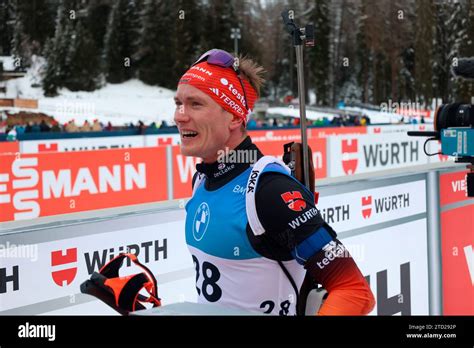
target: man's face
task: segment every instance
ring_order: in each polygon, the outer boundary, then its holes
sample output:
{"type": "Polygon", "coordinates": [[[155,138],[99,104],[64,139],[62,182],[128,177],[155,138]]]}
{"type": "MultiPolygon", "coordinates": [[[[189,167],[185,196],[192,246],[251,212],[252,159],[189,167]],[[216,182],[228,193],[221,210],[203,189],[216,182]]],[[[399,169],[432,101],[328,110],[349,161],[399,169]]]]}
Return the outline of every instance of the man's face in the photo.
{"type": "Polygon", "coordinates": [[[181,151],[183,155],[203,158],[204,162],[212,162],[216,160],[218,151],[225,148],[229,140],[233,128],[232,123],[233,116],[225,110],[210,97],[195,87],[184,84],[178,86],[177,93],[175,97],[176,108],[174,116],[174,120],[180,132],[181,144],[181,151]]]}

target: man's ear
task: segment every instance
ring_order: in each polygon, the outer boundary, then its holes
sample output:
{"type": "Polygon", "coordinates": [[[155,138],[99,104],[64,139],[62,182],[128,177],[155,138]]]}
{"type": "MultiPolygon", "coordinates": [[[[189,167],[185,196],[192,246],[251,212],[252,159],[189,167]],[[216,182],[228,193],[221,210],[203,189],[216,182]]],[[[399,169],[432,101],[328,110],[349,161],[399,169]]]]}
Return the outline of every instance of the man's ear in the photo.
{"type": "Polygon", "coordinates": [[[239,128],[243,125],[243,119],[234,115],[232,115],[232,120],[230,124],[229,125],[229,129],[232,131],[239,128]]]}

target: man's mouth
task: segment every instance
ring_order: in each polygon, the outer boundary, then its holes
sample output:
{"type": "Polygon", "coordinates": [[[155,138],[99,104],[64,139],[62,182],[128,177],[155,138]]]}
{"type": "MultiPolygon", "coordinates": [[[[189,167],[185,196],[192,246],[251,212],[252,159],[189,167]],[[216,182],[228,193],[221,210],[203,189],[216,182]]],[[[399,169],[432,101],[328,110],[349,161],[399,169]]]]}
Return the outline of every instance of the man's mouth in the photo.
{"type": "Polygon", "coordinates": [[[197,136],[198,134],[198,132],[189,130],[181,130],[181,132],[180,132],[182,137],[185,138],[193,138],[197,136]]]}

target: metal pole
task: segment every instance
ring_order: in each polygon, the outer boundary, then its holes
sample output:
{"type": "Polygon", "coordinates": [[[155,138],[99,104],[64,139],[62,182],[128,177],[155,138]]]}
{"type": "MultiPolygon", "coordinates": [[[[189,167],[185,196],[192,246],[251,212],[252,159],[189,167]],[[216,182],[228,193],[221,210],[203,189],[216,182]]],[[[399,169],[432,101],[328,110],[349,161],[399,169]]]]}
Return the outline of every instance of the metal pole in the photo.
{"type": "Polygon", "coordinates": [[[427,207],[427,240],[428,246],[427,250],[428,254],[428,271],[429,293],[429,315],[442,315],[442,305],[443,301],[442,292],[442,277],[441,240],[440,217],[441,212],[440,207],[439,180],[439,174],[437,170],[432,170],[427,173],[426,191],[427,207]]]}
{"type": "Polygon", "coordinates": [[[294,59],[294,54],[292,50],[290,49],[290,69],[290,84],[291,96],[294,97],[294,59]]]}
{"type": "Polygon", "coordinates": [[[240,28],[231,28],[231,38],[234,39],[234,55],[237,56],[238,54],[238,41],[241,37],[240,32],[240,28]]]}
{"type": "Polygon", "coordinates": [[[309,160],[308,155],[307,132],[305,101],[304,72],[303,59],[303,45],[298,45],[294,47],[296,48],[297,68],[298,92],[299,98],[300,120],[301,137],[303,148],[303,157],[304,179],[304,183],[307,188],[310,188],[309,181],[309,160]]]}

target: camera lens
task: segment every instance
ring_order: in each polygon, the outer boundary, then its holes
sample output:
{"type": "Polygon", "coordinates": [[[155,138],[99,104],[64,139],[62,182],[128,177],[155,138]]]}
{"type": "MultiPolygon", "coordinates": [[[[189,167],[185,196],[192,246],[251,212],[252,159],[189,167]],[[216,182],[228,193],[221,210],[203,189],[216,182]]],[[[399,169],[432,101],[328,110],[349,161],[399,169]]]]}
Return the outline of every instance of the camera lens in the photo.
{"type": "Polygon", "coordinates": [[[457,127],[474,127],[473,123],[473,119],[474,113],[471,105],[463,104],[464,105],[460,105],[457,111],[456,116],[456,121],[457,127]]]}
{"type": "Polygon", "coordinates": [[[444,104],[440,106],[437,110],[435,114],[434,125],[436,131],[440,131],[447,128],[454,127],[474,127],[474,109],[472,105],[468,104],[454,103],[449,104],[444,104]]]}

